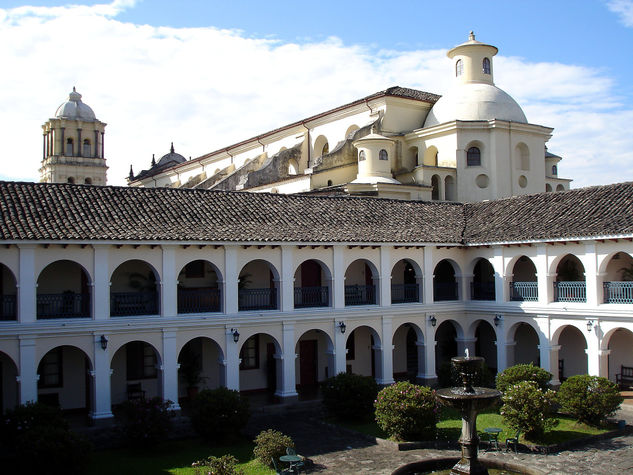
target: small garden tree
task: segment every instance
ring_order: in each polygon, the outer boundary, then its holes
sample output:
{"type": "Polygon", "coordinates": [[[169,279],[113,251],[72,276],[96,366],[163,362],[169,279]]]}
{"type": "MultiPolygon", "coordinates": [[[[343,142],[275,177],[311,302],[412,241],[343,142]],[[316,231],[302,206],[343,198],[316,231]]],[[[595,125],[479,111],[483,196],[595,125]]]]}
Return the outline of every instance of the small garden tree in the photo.
{"type": "Polygon", "coordinates": [[[224,455],[220,457],[211,456],[206,459],[197,461],[192,464],[196,475],[242,475],[245,473],[236,467],[239,462],[237,458],[232,455],[224,455]]]}
{"type": "Polygon", "coordinates": [[[436,423],[436,416],[437,406],[434,392],[428,387],[414,385],[408,382],[398,382],[380,391],[375,402],[375,414],[376,420],[381,429],[391,436],[401,440],[410,440],[421,435],[426,431],[434,430],[436,423]]]}
{"type": "Polygon", "coordinates": [[[568,378],[559,389],[556,400],[560,405],[562,411],[569,414],[580,422],[595,425],[603,423],[606,418],[618,410],[623,400],[616,384],[603,377],[584,375],[576,375],[568,378]]]}
{"type": "Polygon", "coordinates": [[[330,414],[335,417],[344,420],[365,420],[370,419],[373,413],[374,404],[378,391],[378,386],[373,377],[368,376],[364,376],[348,373],[340,373],[336,376],[328,379],[322,384],[323,403],[330,414]]]}
{"type": "Polygon", "coordinates": [[[276,430],[271,429],[260,432],[254,441],[255,445],[253,452],[255,457],[265,466],[271,466],[271,459],[277,460],[281,456],[286,454],[286,449],[296,447],[292,439],[292,438],[276,430]]]}
{"type": "Polygon", "coordinates": [[[520,364],[509,367],[497,375],[496,380],[496,388],[503,393],[511,386],[524,381],[534,381],[540,389],[545,390],[549,388],[549,382],[552,378],[552,374],[541,368],[530,363],[531,364],[520,364]]]}
{"type": "Polygon", "coordinates": [[[229,442],[235,439],[247,423],[250,416],[250,412],[248,400],[242,398],[238,391],[231,390],[223,387],[217,389],[200,391],[195,397],[191,405],[191,416],[192,425],[199,435],[210,441],[221,442],[229,442]]]}
{"type": "Polygon", "coordinates": [[[542,390],[535,381],[523,381],[507,387],[502,397],[503,405],[500,412],[507,425],[516,430],[523,430],[527,439],[537,440],[543,435],[545,431],[557,425],[558,421],[550,417],[553,413],[553,408],[555,393],[551,390],[542,390]]]}

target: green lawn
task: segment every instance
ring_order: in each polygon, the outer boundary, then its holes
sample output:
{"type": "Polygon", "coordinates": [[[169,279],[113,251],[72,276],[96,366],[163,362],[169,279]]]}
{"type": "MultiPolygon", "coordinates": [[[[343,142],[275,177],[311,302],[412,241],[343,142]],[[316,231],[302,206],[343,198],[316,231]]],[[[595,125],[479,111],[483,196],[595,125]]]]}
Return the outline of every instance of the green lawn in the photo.
{"type": "Polygon", "coordinates": [[[141,451],[137,449],[119,449],[99,451],[94,452],[88,473],[92,475],[103,475],[115,473],[122,475],[158,475],[163,474],[192,475],[196,473],[191,467],[192,462],[211,456],[219,456],[232,453],[240,462],[239,467],[248,475],[274,475],[275,472],[252,459],[253,442],[245,441],[240,444],[223,447],[211,447],[199,439],[190,439],[163,443],[153,451],[141,451]]]}

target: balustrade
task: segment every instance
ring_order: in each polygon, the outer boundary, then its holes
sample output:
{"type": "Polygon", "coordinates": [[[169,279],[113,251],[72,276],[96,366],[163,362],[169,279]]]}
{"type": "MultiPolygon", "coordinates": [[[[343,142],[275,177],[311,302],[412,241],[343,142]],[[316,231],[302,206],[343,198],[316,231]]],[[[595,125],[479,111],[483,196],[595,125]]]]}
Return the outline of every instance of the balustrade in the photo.
{"type": "Polygon", "coordinates": [[[538,301],[538,282],[510,282],[510,301],[538,301]]]}
{"type": "Polygon", "coordinates": [[[604,303],[633,303],[633,281],[612,281],[603,283],[604,293],[604,303]]]}
{"type": "Polygon", "coordinates": [[[419,302],[419,284],[391,284],[391,296],[392,304],[410,303],[419,302]]]}
{"type": "Polygon", "coordinates": [[[317,287],[294,287],[294,308],[320,307],[325,307],[329,306],[329,287],[315,286],[317,287]]]}
{"type": "Polygon", "coordinates": [[[578,281],[568,281],[566,282],[554,282],[554,302],[586,302],[586,282],[578,281]]]}
{"type": "Polygon", "coordinates": [[[158,314],[158,302],[159,296],[158,292],[149,292],[111,292],[111,316],[124,316],[153,315],[158,314]]]}
{"type": "Polygon", "coordinates": [[[458,300],[458,286],[457,282],[434,282],[434,301],[443,301],[458,300]]]}
{"type": "Polygon", "coordinates": [[[495,300],[495,286],[494,282],[471,282],[471,300],[495,300]]]}
{"type": "Polygon", "coordinates": [[[376,304],[376,285],[345,285],[345,306],[364,305],[371,305],[376,304]]]}
{"type": "Polygon", "coordinates": [[[0,298],[0,319],[5,321],[10,320],[16,320],[16,309],[17,295],[2,295],[0,298]]]}
{"type": "Polygon", "coordinates": [[[37,319],[66,318],[75,318],[90,317],[90,294],[86,294],[70,292],[65,292],[56,294],[37,294],[37,319]]]}
{"type": "Polygon", "coordinates": [[[238,308],[240,311],[259,310],[270,310],[277,309],[277,288],[262,288],[260,289],[239,289],[238,308]]]}
{"type": "Polygon", "coordinates": [[[221,309],[221,294],[219,288],[178,288],[178,314],[214,312],[219,312],[221,309]]]}

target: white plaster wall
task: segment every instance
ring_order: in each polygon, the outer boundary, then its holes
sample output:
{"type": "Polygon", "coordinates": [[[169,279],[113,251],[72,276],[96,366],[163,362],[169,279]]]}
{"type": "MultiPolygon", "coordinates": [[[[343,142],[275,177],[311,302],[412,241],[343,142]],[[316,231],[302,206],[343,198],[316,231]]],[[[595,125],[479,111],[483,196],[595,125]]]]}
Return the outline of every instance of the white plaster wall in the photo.
{"type": "Polygon", "coordinates": [[[631,331],[633,328],[627,329],[620,329],[614,332],[609,341],[608,346],[610,353],[608,357],[609,365],[609,378],[611,381],[615,381],[616,377],[615,375],[619,373],[622,365],[630,367],[633,367],[633,332],[631,331]]]}
{"type": "Polygon", "coordinates": [[[564,377],[587,374],[588,370],[586,349],[587,345],[585,337],[580,330],[572,326],[567,326],[561,333],[557,342],[561,347],[558,353],[558,358],[564,360],[564,377]]]}

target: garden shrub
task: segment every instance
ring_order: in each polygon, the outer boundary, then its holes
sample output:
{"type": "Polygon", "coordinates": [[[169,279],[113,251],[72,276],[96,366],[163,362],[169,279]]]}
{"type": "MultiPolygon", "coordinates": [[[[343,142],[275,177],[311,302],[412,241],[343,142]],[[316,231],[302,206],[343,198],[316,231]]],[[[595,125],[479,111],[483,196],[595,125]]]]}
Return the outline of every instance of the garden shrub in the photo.
{"type": "Polygon", "coordinates": [[[577,375],[570,377],[562,383],[558,391],[556,400],[560,404],[561,410],[581,422],[593,425],[599,425],[609,416],[619,409],[623,399],[616,384],[603,377],[584,375],[577,375]]]}
{"type": "Polygon", "coordinates": [[[374,379],[370,376],[362,376],[350,373],[340,373],[334,377],[327,379],[322,386],[323,402],[330,415],[342,420],[357,421],[367,420],[371,418],[373,413],[373,407],[378,391],[378,386],[374,379]]]}
{"type": "Polygon", "coordinates": [[[245,473],[236,467],[239,462],[237,458],[230,454],[219,457],[210,456],[206,459],[194,462],[192,466],[195,470],[195,475],[242,475],[245,473]]]}
{"type": "Polygon", "coordinates": [[[508,426],[515,430],[521,429],[529,440],[537,440],[542,437],[545,431],[557,425],[558,420],[550,418],[554,411],[553,406],[555,393],[550,389],[542,390],[535,381],[522,381],[507,388],[502,397],[501,415],[508,426]]]}
{"type": "Polygon", "coordinates": [[[206,389],[199,392],[195,397],[191,405],[191,422],[198,434],[209,441],[216,442],[231,442],[237,438],[247,423],[250,416],[250,412],[248,400],[242,397],[238,391],[231,390],[224,387],[211,390],[206,389]]]}
{"type": "Polygon", "coordinates": [[[130,445],[137,447],[152,447],[157,443],[165,440],[171,428],[171,419],[174,415],[170,408],[173,402],[169,401],[164,401],[159,397],[155,397],[150,399],[141,399],[123,402],[123,403],[114,407],[113,411],[118,427],[130,445]]]}
{"type": "Polygon", "coordinates": [[[1,461],[4,473],[44,473],[54,475],[72,473],[81,473],[86,470],[92,448],[91,444],[71,431],[59,408],[52,407],[39,403],[28,403],[7,411],[2,420],[2,426],[0,430],[0,439],[8,457],[1,461]]]}
{"type": "Polygon", "coordinates": [[[552,374],[542,368],[529,364],[519,364],[506,369],[497,375],[496,380],[496,388],[503,393],[511,386],[517,383],[527,381],[534,381],[540,389],[544,390],[549,389],[549,382],[552,378],[552,374]]]}
{"type": "Polygon", "coordinates": [[[401,440],[409,440],[435,428],[437,406],[434,392],[428,387],[419,386],[406,382],[399,382],[381,390],[378,395],[375,404],[375,416],[379,427],[391,436],[401,440]]]}
{"type": "Polygon", "coordinates": [[[254,440],[255,446],[253,452],[255,457],[263,464],[266,466],[271,466],[271,459],[278,460],[281,456],[286,454],[286,449],[289,447],[294,449],[295,445],[292,438],[276,430],[271,429],[260,432],[254,440]]]}

